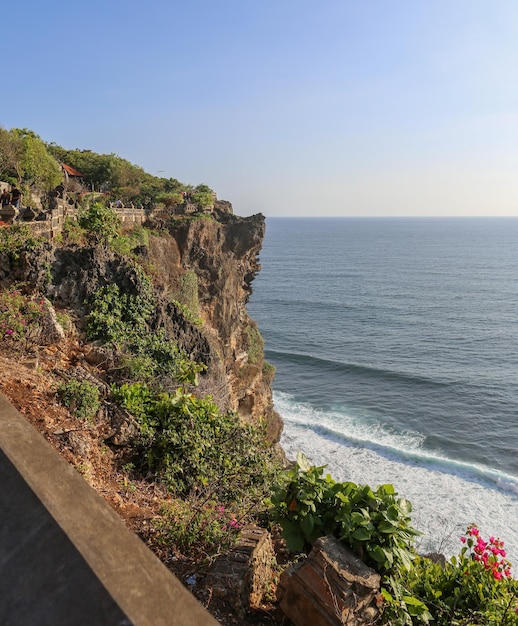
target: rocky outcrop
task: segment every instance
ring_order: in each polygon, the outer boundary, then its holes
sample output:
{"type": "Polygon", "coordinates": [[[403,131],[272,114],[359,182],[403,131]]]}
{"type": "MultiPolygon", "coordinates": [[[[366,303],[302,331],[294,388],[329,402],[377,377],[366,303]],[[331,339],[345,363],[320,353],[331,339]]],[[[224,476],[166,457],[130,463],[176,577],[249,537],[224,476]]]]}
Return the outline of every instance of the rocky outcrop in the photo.
{"type": "Polygon", "coordinates": [[[380,596],[380,575],[368,567],[333,536],[318,539],[307,559],[285,571],[281,577],[279,593],[280,599],[280,608],[295,626],[341,626],[345,624],[352,626],[365,626],[375,623],[379,615],[376,603],[380,596]]]}
{"type": "MultiPolygon", "coordinates": [[[[228,383],[229,408],[237,412],[243,420],[265,417],[269,420],[271,439],[277,439],[280,434],[280,422],[273,414],[270,380],[263,371],[264,361],[262,339],[254,321],[249,318],[246,306],[252,291],[251,284],[260,268],[258,257],[261,249],[265,231],[265,220],[261,214],[246,218],[235,216],[229,212],[222,214],[220,221],[205,219],[177,223],[169,229],[175,241],[174,254],[181,272],[194,271],[196,275],[200,314],[206,327],[214,339],[215,346],[225,366],[225,378],[228,383]]],[[[156,243],[150,246],[152,259],[156,251],[156,243]]]]}
{"type": "Polygon", "coordinates": [[[239,539],[229,553],[219,556],[211,569],[204,582],[204,587],[208,596],[223,599],[235,612],[239,616],[243,618],[248,610],[259,609],[263,603],[274,576],[274,567],[275,557],[270,534],[267,530],[254,526],[247,526],[241,531],[239,539]]]}

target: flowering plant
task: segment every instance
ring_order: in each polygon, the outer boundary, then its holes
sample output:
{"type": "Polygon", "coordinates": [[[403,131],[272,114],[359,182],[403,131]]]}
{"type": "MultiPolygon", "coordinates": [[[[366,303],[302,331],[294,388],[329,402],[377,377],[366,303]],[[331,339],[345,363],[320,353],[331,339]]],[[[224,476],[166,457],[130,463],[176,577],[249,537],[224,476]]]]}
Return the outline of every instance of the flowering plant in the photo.
{"type": "Polygon", "coordinates": [[[154,522],[155,537],[158,543],[165,545],[174,545],[186,553],[202,552],[206,555],[217,553],[231,546],[242,526],[241,522],[237,520],[235,514],[230,507],[212,501],[200,502],[196,496],[192,495],[185,500],[172,498],[162,509],[162,516],[154,522]]]}
{"type": "MultiPolygon", "coordinates": [[[[424,557],[417,557],[410,571],[402,573],[396,581],[403,592],[413,599],[417,599],[425,604],[429,613],[427,618],[437,626],[483,624],[487,626],[518,626],[518,581],[511,577],[511,564],[507,559],[503,541],[492,536],[486,541],[478,528],[471,524],[460,539],[462,546],[460,553],[442,565],[424,557]]],[[[401,619],[401,603],[397,606],[388,607],[384,615],[384,623],[393,626],[407,624],[427,623],[422,616],[411,616],[411,621],[401,619]]]]}
{"type": "MultiPolygon", "coordinates": [[[[501,580],[503,576],[509,578],[511,575],[511,563],[506,558],[506,552],[504,548],[504,542],[492,536],[486,542],[482,537],[478,528],[474,525],[470,525],[465,534],[460,539],[464,546],[461,552],[462,555],[469,554],[474,561],[480,563],[486,571],[490,571],[492,577],[496,580],[501,580]]],[[[469,575],[468,570],[465,575],[469,575]]]]}
{"type": "Polygon", "coordinates": [[[11,289],[0,292],[0,340],[8,340],[12,342],[18,342],[24,340],[28,341],[32,339],[36,339],[41,330],[40,327],[40,322],[45,310],[44,300],[40,298],[35,300],[29,298],[16,289],[11,289]]]}

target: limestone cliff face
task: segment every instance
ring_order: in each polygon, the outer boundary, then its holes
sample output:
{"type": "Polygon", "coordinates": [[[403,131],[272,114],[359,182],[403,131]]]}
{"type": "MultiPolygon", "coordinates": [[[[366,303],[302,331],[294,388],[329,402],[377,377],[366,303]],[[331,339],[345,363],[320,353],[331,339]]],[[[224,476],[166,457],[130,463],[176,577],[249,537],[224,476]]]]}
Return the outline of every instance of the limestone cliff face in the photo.
{"type": "Polygon", "coordinates": [[[174,241],[157,237],[150,240],[150,263],[167,270],[161,272],[163,291],[173,296],[178,292],[182,278],[194,273],[196,277],[199,310],[214,357],[206,379],[202,384],[217,400],[238,413],[243,420],[248,421],[263,417],[268,421],[270,436],[274,441],[278,439],[281,427],[280,418],[273,413],[271,383],[271,375],[264,364],[262,339],[255,323],[248,315],[246,305],[252,291],[251,284],[260,268],[258,259],[265,233],[265,219],[260,214],[245,218],[227,214],[217,219],[203,219],[173,223],[169,230],[174,241]],[[215,363],[222,365],[223,369],[216,367],[215,363]]]}

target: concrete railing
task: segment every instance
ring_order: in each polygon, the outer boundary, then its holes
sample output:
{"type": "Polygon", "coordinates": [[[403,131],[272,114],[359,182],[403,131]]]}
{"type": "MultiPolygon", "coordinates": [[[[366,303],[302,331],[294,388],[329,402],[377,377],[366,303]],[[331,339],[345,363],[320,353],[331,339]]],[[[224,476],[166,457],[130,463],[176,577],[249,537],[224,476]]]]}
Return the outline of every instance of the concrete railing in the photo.
{"type": "Polygon", "coordinates": [[[72,466],[68,464],[0,393],[0,582],[0,625],[12,626],[216,626],[217,622],[194,598],[136,535],[129,531],[117,515],[72,466]]]}

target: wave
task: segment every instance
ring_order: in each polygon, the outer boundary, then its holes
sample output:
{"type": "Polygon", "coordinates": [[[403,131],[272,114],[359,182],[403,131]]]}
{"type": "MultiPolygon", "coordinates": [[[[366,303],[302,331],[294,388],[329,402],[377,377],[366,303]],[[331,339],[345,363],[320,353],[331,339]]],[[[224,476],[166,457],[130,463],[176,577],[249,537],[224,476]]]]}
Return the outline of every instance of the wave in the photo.
{"type": "Polygon", "coordinates": [[[427,385],[437,387],[446,387],[452,385],[451,381],[441,381],[418,375],[365,365],[343,362],[302,353],[287,352],[268,349],[265,352],[265,357],[273,362],[280,361],[303,365],[312,368],[318,368],[326,372],[341,373],[351,375],[359,374],[389,381],[400,381],[420,385],[427,385]]]}
{"type": "Polygon", "coordinates": [[[363,448],[388,459],[408,466],[419,467],[432,471],[455,476],[465,480],[474,482],[486,488],[496,489],[518,499],[518,477],[481,465],[446,457],[436,452],[424,448],[425,436],[420,433],[408,431],[399,433],[380,423],[366,424],[343,414],[319,411],[307,404],[294,401],[290,394],[275,391],[274,396],[276,407],[287,424],[306,429],[327,440],[336,443],[345,448],[363,448]]]}

